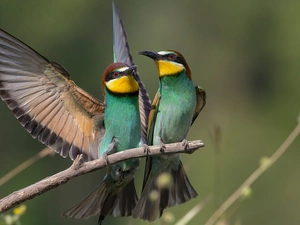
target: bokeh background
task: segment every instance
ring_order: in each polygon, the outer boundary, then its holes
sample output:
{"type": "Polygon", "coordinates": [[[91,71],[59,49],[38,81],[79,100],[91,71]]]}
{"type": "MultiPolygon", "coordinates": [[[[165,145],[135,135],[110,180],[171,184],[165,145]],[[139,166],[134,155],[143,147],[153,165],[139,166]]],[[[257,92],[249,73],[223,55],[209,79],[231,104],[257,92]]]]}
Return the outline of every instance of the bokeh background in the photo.
{"type": "MultiPolygon", "coordinates": [[[[296,119],[299,113],[300,87],[300,37],[299,20],[300,2],[289,0],[285,1],[237,0],[194,1],[164,0],[141,1],[131,0],[124,1],[114,0],[120,10],[125,26],[134,60],[152,99],[158,87],[157,71],[151,59],[137,55],[138,50],[158,50],[175,49],[183,54],[191,67],[194,83],[205,88],[208,96],[206,106],[191,129],[188,136],[189,140],[202,139],[207,146],[191,155],[182,155],[183,163],[191,182],[200,196],[187,203],[167,210],[178,220],[206,196],[212,195],[216,198],[188,224],[195,225],[203,224],[213,212],[218,204],[224,200],[258,167],[261,157],[271,155],[281,144],[297,123],[296,119]],[[220,128],[221,142],[216,153],[215,131],[216,126],[220,128]]],[[[19,1],[3,0],[0,3],[0,27],[20,39],[46,57],[63,65],[71,75],[75,83],[101,99],[101,76],[106,66],[112,62],[112,16],[110,0],[19,1]]],[[[231,224],[239,223],[244,225],[261,224],[265,225],[300,224],[300,183],[299,179],[300,167],[300,142],[299,137],[278,162],[274,165],[253,184],[251,196],[240,204],[234,206],[227,221],[231,224]]],[[[77,178],[26,203],[27,211],[21,219],[23,225],[43,224],[86,225],[97,223],[98,218],[74,221],[62,218],[60,214],[89,194],[102,179],[103,171],[99,171],[77,178]]],[[[0,177],[27,159],[40,151],[44,146],[34,139],[22,128],[4,103],[0,101],[0,177]]],[[[71,161],[56,155],[41,160],[15,177],[0,188],[0,198],[62,170],[71,165],[71,161]]],[[[148,223],[130,218],[119,218],[107,217],[103,224],[126,224],[139,225],[148,223]]],[[[142,164],[137,175],[137,189],[141,189],[143,169],[142,164]]],[[[153,224],[162,224],[161,220],[153,224]]]]}

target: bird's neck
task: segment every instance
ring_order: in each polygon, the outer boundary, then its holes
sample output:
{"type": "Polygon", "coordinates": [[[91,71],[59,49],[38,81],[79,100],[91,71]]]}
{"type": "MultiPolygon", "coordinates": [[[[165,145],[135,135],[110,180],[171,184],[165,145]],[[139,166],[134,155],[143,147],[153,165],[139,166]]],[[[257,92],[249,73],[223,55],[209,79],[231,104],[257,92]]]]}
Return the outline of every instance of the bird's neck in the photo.
{"type": "Polygon", "coordinates": [[[160,83],[162,88],[163,87],[173,89],[179,89],[183,88],[183,87],[188,85],[189,87],[192,83],[192,82],[188,77],[185,71],[183,71],[176,74],[164,76],[160,78],[160,83]]]}
{"type": "Polygon", "coordinates": [[[106,105],[104,119],[106,124],[109,123],[116,123],[117,119],[120,118],[123,120],[132,120],[136,121],[139,120],[139,116],[138,97],[138,93],[122,94],[116,94],[111,92],[106,88],[104,89],[105,93],[105,103],[106,105]]]}

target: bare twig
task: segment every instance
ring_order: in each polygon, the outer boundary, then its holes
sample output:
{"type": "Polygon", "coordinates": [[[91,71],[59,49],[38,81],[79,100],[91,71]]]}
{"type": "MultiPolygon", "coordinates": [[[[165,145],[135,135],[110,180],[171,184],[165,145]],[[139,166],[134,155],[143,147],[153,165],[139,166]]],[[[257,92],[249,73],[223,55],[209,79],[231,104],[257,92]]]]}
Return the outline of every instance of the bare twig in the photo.
{"type": "MultiPolygon", "coordinates": [[[[259,177],[267,170],[268,166],[264,165],[262,165],[254,171],[238,189],[220,206],[213,214],[205,224],[206,225],[212,225],[216,223],[217,221],[232,204],[242,195],[244,190],[250,186],[251,186],[254,181],[259,177]]],[[[280,157],[288,148],[298,135],[299,135],[300,131],[300,116],[298,120],[298,124],[295,128],[290,134],[287,138],[282,144],[273,154],[269,159],[269,163],[268,164],[270,165],[276,162],[280,157]]]]}
{"type": "Polygon", "coordinates": [[[0,179],[0,187],[5,183],[11,179],[19,173],[21,172],[34,163],[40,159],[45,157],[49,155],[55,154],[55,152],[51,149],[46,147],[46,148],[43,149],[38,153],[24,162],[22,163],[18,166],[12,170],[2,177],[0,179]]]}
{"type": "MultiPolygon", "coordinates": [[[[106,163],[103,158],[88,162],[82,162],[82,157],[80,154],[73,163],[71,167],[52,176],[44,179],[38,182],[20,190],[16,191],[0,200],[0,212],[4,212],[25,201],[31,199],[56,187],[63,184],[76,177],[96,170],[102,168],[106,167],[106,163]]],[[[145,154],[145,148],[143,147],[132,149],[117,153],[109,155],[107,158],[110,165],[129,159],[138,158],[162,154],[159,146],[150,146],[147,154],[145,154]]],[[[185,147],[180,143],[166,144],[166,148],[163,154],[178,153],[190,153],[204,146],[203,142],[199,140],[189,142],[189,149],[185,151],[185,147]]]]}

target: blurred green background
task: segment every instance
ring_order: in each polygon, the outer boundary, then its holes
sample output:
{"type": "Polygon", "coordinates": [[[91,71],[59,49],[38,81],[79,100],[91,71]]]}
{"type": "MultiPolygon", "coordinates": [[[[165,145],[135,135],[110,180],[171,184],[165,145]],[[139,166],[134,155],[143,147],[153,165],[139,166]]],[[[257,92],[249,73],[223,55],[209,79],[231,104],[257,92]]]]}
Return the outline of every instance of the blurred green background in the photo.
{"type": "MultiPolygon", "coordinates": [[[[148,58],[137,55],[138,50],[158,50],[175,49],[184,55],[191,68],[194,83],[205,88],[208,96],[207,105],[189,132],[188,140],[202,139],[207,146],[191,155],[182,155],[183,163],[191,182],[198,193],[198,197],[185,204],[168,209],[178,220],[207,195],[216,196],[217,201],[213,201],[188,224],[195,225],[203,224],[210,216],[219,202],[226,199],[258,166],[261,156],[270,156],[284,140],[296,124],[296,119],[299,113],[300,87],[300,56],[299,1],[260,0],[200,1],[159,0],[145,1],[129,0],[125,1],[115,0],[124,21],[133,57],[151,98],[153,98],[158,86],[158,77],[154,63],[148,58]],[[216,153],[213,135],[215,126],[219,126],[221,130],[220,153],[216,153]]],[[[106,66],[112,62],[112,19],[111,4],[109,0],[20,1],[2,0],[0,4],[0,27],[18,38],[46,57],[63,65],[78,85],[101,99],[101,76],[106,66]]],[[[262,224],[266,225],[299,224],[300,192],[299,174],[300,170],[300,139],[298,138],[278,162],[274,165],[254,183],[252,196],[240,205],[228,221],[231,225],[237,220],[244,225],[262,224]]],[[[102,179],[103,172],[99,171],[76,179],[27,202],[27,212],[21,219],[23,225],[46,224],[97,224],[98,217],[76,221],[62,218],[60,214],[88,195],[102,179]]],[[[0,177],[27,159],[40,151],[44,146],[34,139],[22,128],[3,102],[0,102],[0,177]]],[[[71,161],[56,155],[41,160],[5,184],[0,189],[0,198],[62,170],[71,165],[71,161]]],[[[107,217],[102,224],[129,224],[136,225],[148,223],[130,218],[119,218],[107,217]]],[[[142,183],[143,163],[138,171],[136,185],[139,191],[142,183]]],[[[161,224],[160,220],[153,224],[161,224]]]]}

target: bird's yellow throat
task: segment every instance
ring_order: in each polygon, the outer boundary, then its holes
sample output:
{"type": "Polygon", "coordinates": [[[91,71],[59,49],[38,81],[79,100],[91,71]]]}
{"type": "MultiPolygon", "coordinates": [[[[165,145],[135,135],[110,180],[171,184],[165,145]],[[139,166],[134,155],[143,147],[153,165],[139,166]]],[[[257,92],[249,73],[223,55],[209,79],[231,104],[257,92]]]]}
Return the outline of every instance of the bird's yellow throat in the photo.
{"type": "Polygon", "coordinates": [[[155,62],[157,66],[159,73],[159,75],[160,77],[169,75],[173,75],[183,71],[185,69],[183,65],[175,62],[167,61],[163,60],[159,60],[155,62]]]}
{"type": "Polygon", "coordinates": [[[125,94],[128,93],[133,93],[138,91],[139,89],[138,83],[136,81],[132,75],[130,76],[123,76],[113,80],[106,82],[106,87],[111,91],[115,93],[125,94]]]}

